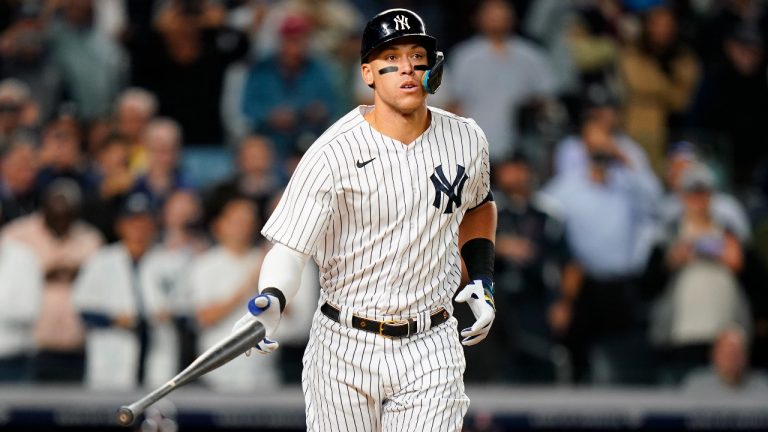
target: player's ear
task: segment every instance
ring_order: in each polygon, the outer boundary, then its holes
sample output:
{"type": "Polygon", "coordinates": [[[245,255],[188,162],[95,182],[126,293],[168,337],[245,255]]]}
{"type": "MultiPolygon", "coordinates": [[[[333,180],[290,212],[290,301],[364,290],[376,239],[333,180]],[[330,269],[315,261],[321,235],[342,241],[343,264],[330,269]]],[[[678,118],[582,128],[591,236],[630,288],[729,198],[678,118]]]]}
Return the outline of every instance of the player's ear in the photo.
{"type": "Polygon", "coordinates": [[[373,71],[370,64],[369,63],[365,63],[361,65],[361,75],[363,80],[368,86],[372,86],[374,82],[374,76],[373,71]]]}

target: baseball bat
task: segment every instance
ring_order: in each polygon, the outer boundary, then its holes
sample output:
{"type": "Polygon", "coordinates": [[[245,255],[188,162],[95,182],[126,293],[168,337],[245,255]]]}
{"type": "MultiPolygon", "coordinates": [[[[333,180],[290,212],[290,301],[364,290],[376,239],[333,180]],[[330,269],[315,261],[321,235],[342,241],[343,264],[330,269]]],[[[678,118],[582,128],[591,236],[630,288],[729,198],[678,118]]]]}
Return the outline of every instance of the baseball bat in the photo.
{"type": "Polygon", "coordinates": [[[253,347],[265,337],[265,327],[258,321],[254,320],[242,327],[207,350],[198,357],[187,367],[167,382],[140,399],[129,405],[120,407],[117,413],[117,422],[123,426],[130,426],[141,413],[148,407],[176,389],[225,364],[253,347]]]}

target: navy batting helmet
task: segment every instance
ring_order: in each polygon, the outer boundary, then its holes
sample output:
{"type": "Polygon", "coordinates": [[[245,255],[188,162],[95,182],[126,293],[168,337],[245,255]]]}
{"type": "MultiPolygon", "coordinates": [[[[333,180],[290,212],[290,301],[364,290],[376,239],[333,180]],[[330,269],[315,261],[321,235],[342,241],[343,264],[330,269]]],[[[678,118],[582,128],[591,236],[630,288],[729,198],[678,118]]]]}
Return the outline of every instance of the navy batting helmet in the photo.
{"type": "Polygon", "coordinates": [[[409,10],[399,8],[384,11],[373,17],[367,24],[363,32],[361,48],[361,63],[367,62],[369,56],[376,50],[395,40],[406,37],[415,38],[427,50],[428,56],[429,68],[424,76],[422,84],[429,93],[434,93],[441,82],[444,55],[437,50],[437,42],[435,38],[427,34],[423,20],[415,13],[409,10]]]}

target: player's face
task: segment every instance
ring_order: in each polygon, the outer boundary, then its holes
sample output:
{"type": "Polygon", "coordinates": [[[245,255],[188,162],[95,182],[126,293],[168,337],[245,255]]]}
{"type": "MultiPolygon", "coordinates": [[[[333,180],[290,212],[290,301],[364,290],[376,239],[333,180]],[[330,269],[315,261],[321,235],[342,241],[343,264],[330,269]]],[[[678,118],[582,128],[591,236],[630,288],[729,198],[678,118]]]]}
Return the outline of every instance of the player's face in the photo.
{"type": "Polygon", "coordinates": [[[361,70],[365,83],[374,85],[376,105],[384,104],[400,112],[407,114],[416,110],[425,105],[426,93],[421,83],[425,70],[420,69],[428,66],[427,50],[420,45],[409,43],[389,45],[373,55],[369,62],[362,65],[361,70]]]}

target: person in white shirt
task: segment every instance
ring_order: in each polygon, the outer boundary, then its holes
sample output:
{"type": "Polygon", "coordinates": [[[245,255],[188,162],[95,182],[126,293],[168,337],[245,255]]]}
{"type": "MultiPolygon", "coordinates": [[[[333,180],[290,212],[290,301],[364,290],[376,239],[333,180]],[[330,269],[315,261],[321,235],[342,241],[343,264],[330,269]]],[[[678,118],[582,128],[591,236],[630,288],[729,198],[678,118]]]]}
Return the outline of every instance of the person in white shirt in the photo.
{"type": "Polygon", "coordinates": [[[20,382],[30,379],[31,355],[34,349],[33,327],[39,314],[43,285],[43,274],[39,263],[33,252],[20,243],[7,239],[0,241],[0,382],[20,382]]]}
{"type": "MultiPolygon", "coordinates": [[[[254,246],[253,240],[257,232],[256,207],[251,200],[244,197],[230,197],[213,220],[210,228],[218,244],[193,260],[188,282],[195,314],[199,328],[198,351],[202,352],[230,334],[234,325],[244,312],[243,304],[257,293],[256,284],[264,254],[263,250],[254,246]]],[[[274,388],[280,383],[274,356],[257,356],[251,359],[241,356],[223,366],[203,376],[202,381],[215,390],[221,392],[242,392],[274,388]]]]}

